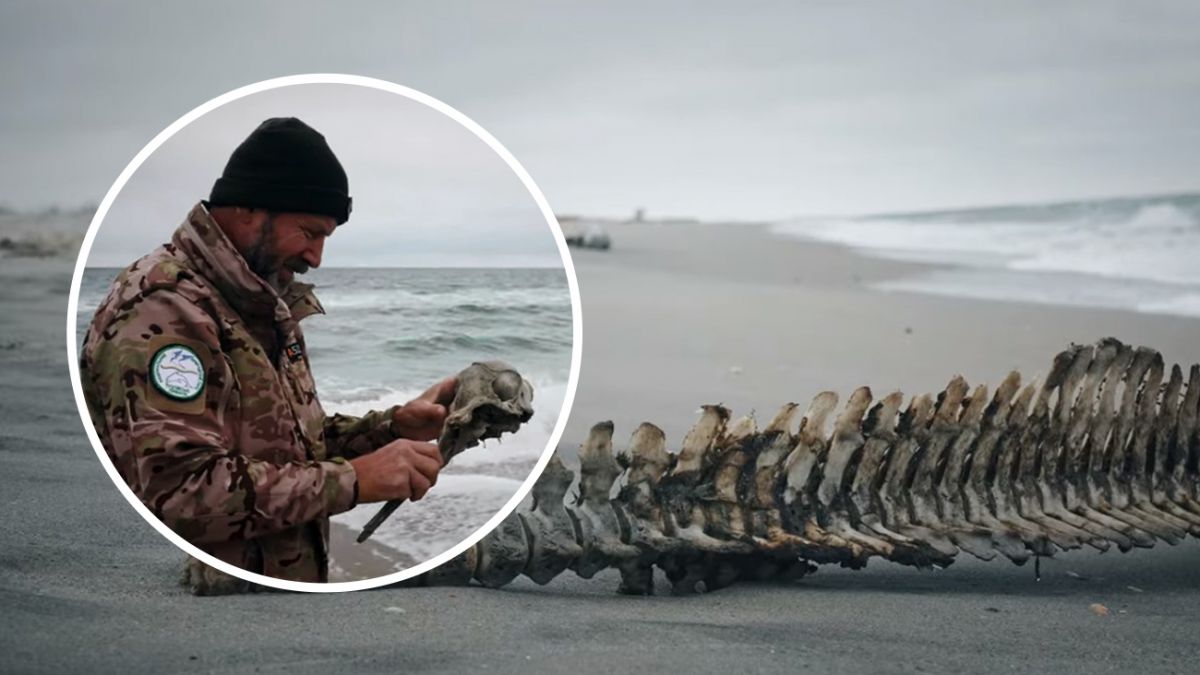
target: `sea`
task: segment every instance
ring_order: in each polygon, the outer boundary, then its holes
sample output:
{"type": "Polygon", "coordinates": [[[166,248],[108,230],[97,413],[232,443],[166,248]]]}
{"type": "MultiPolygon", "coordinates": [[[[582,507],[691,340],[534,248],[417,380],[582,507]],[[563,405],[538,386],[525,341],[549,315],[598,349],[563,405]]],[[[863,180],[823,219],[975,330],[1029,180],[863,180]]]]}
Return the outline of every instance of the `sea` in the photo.
{"type": "MultiPolygon", "coordinates": [[[[566,273],[562,268],[323,268],[310,271],[302,280],[316,285],[316,294],[327,313],[306,318],[302,323],[319,395],[327,413],[358,414],[411,400],[431,385],[479,360],[503,360],[516,367],[533,386],[535,416],[520,432],[463,453],[444,469],[435,488],[422,500],[405,504],[372,536],[369,549],[380,565],[361,565],[362,552],[343,548],[341,553],[354,553],[355,565],[340,559],[338,545],[333,550],[333,563],[338,581],[362,577],[354,572],[361,567],[368,576],[397,570],[440,554],[484,525],[514,494],[548,444],[565,397],[572,351],[572,309],[566,273]]],[[[87,268],[81,284],[77,321],[79,341],[118,269],[87,268]]],[[[370,503],[334,517],[335,525],[355,535],[380,506],[370,503]]]]}
{"type": "Polygon", "coordinates": [[[846,245],[868,256],[933,264],[926,273],[875,283],[877,290],[1123,310],[1200,318],[1200,194],[1167,195],[854,217],[792,219],[771,226],[778,235],[846,245]]]}

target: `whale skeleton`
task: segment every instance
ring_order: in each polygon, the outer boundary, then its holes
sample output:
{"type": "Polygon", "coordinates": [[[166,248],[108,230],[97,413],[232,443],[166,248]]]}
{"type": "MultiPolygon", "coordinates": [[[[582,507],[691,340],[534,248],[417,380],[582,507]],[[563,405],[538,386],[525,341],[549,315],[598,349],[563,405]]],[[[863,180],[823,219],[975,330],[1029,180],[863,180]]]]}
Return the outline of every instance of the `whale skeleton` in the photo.
{"type": "Polygon", "coordinates": [[[622,594],[652,594],[655,568],[662,570],[677,594],[717,589],[738,581],[798,578],[826,563],[861,569],[872,556],[921,568],[946,567],[961,551],[985,560],[1004,558],[1016,563],[1081,547],[1127,551],[1200,534],[1200,409],[1200,365],[1166,370],[1160,353],[1107,338],[1091,346],[1073,346],[1057,355],[1043,381],[1022,385],[1019,373],[1010,373],[992,392],[956,377],[938,394],[905,398],[897,391],[875,401],[868,387],[855,389],[840,409],[834,392],[818,393],[801,417],[799,405],[787,403],[761,431],[752,417],[733,419],[726,407],[707,405],[676,451],[669,451],[663,431],[648,422],[635,429],[626,450],[614,455],[612,422],[595,424],[578,452],[578,477],[555,455],[532,490],[532,507],[519,510],[457,559],[409,582],[415,584],[478,583],[499,588],[522,574],[542,585],[568,570],[587,579],[606,567],[620,570],[622,594]]]}

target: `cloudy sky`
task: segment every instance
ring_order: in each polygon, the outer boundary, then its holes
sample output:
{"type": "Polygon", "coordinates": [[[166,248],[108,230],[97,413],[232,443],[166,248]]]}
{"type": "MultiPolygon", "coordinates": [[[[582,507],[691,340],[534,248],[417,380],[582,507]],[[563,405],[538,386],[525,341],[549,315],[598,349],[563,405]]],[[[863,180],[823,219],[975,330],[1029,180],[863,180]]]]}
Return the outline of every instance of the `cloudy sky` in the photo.
{"type": "Polygon", "coordinates": [[[533,197],[502,158],[472,132],[438,110],[392,92],[347,84],[307,84],[274,89],[240,98],[202,116],[169,139],[134,173],[115,201],[99,231],[89,257],[89,265],[120,267],[159,244],[176,227],[193,203],[207,195],[233,149],[266,117],[297,116],[322,133],[347,171],[355,204],[349,223],[337,230],[326,248],[324,264],[334,266],[545,266],[561,264],[553,236],[533,197]]]}
{"type": "Polygon", "coordinates": [[[457,107],[489,130],[525,164],[557,212],[622,216],[643,205],[651,214],[746,219],[834,213],[858,213],[1196,190],[1200,184],[1200,2],[604,3],[291,3],[244,7],[242,3],[63,3],[9,1],[0,6],[0,138],[5,160],[0,167],[0,202],[23,208],[98,201],[126,162],[157,132],[196,105],[229,89],[265,78],[307,72],[346,72],[383,78],[420,89],[457,107]]]}

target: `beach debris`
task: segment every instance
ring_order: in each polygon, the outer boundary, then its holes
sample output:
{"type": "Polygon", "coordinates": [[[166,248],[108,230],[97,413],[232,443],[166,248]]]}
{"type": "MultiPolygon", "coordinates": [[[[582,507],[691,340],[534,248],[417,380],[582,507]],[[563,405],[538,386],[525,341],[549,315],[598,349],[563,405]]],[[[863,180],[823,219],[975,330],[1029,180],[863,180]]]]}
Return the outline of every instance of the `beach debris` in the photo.
{"type": "Polygon", "coordinates": [[[944,569],[962,551],[984,560],[1006,558],[1019,565],[1069,549],[1128,550],[1200,535],[1200,364],[1191,367],[1186,383],[1179,365],[1166,372],[1160,353],[1107,338],[1092,346],[1073,346],[1057,355],[1045,380],[1024,386],[1014,371],[992,393],[955,376],[940,394],[905,398],[897,391],[875,402],[868,387],[856,389],[839,411],[835,393],[818,393],[802,416],[798,404],[788,402],[761,432],[752,417],[735,418],[721,405],[707,405],[677,451],[668,451],[664,432],[648,422],[636,428],[626,450],[614,455],[612,422],[596,423],[579,451],[579,478],[555,455],[533,489],[532,507],[515,512],[440,576],[460,584],[473,579],[486,586],[500,587],[522,574],[543,585],[568,569],[587,579],[606,567],[621,571],[620,593],[652,594],[656,567],[679,593],[718,589],[738,581],[794,579],[812,573],[820,563],[861,569],[872,556],[920,568],[944,569]]]}
{"type": "Polygon", "coordinates": [[[1108,608],[1104,605],[1099,603],[1094,603],[1089,605],[1089,610],[1098,616],[1108,616],[1110,612],[1108,608]]]}
{"type": "MultiPolygon", "coordinates": [[[[533,416],[533,387],[513,367],[501,361],[475,362],[457,375],[458,384],[438,445],[445,464],[462,452],[479,444],[485,439],[498,438],[504,433],[514,433],[533,416]]],[[[386,503],[366,525],[356,539],[357,543],[363,543],[405,500],[394,500],[386,503]]]]}

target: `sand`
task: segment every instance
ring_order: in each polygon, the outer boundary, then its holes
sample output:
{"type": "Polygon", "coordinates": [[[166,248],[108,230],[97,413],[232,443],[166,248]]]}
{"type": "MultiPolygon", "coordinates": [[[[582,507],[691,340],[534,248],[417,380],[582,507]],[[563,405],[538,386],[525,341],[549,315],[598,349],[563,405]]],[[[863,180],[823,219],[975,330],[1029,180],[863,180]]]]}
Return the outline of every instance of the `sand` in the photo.
{"type": "MultiPolygon", "coordinates": [[[[1190,672],[1195,666],[1200,618],[1200,546],[1195,542],[1128,554],[1079,552],[1043,562],[1041,582],[1028,567],[963,560],[945,571],[919,571],[879,562],[859,572],[829,569],[790,585],[741,585],[702,597],[616,597],[613,574],[586,581],[565,575],[544,588],[522,580],[499,592],[480,588],[389,589],[355,594],[192,598],[175,585],[181,555],[133,512],[110,483],[83,434],[67,376],[63,326],[69,262],[0,259],[0,559],[0,672],[122,671],[299,672],[359,671],[642,672],[654,669],[709,672],[1190,672]],[[1088,608],[1095,603],[1110,610],[1102,617],[1088,608]]],[[[613,229],[614,250],[575,254],[584,302],[584,367],[564,448],[574,447],[595,420],[615,420],[619,447],[640,420],[654,420],[677,443],[702,403],[717,402],[767,418],[785,400],[805,401],[822,389],[936,390],[958,372],[973,382],[995,382],[1013,366],[1033,375],[1065,344],[1110,335],[1160,349],[1169,361],[1200,362],[1199,322],[1169,317],[872,292],[864,284],[917,271],[917,266],[865,259],[843,249],[773,238],[757,226],[641,226],[613,229]]]]}
{"type": "Polygon", "coordinates": [[[1173,317],[870,291],[869,283],[919,271],[928,266],[862,258],[841,247],[776,238],[753,224],[704,227],[637,225],[614,230],[615,247],[611,252],[579,251],[574,256],[583,290],[584,348],[580,382],[566,439],[582,438],[591,423],[607,418],[616,422],[616,439],[624,440],[642,420],[662,426],[669,439],[681,440],[700,404],[721,402],[738,413],[754,411],[768,420],[785,401],[807,402],[823,389],[847,396],[856,386],[869,385],[878,395],[897,389],[910,393],[939,391],[957,373],[972,383],[997,383],[1013,367],[1029,378],[1046,370],[1053,355],[1072,342],[1091,343],[1104,335],[1157,348],[1168,362],[1200,363],[1200,321],[1173,317]]]}

